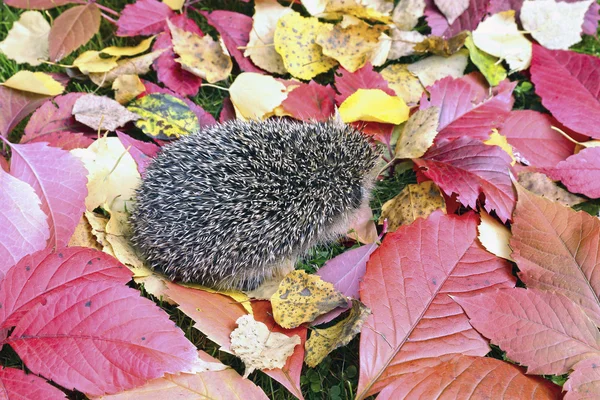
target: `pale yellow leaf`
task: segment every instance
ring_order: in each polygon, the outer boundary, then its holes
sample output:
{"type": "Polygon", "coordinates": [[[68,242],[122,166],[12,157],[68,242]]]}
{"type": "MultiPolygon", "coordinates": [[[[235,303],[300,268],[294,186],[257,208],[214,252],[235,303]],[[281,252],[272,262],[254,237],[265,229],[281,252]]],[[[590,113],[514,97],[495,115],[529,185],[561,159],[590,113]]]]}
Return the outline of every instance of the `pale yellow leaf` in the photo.
{"type": "Polygon", "coordinates": [[[350,238],[360,243],[367,244],[377,242],[379,239],[376,226],[373,220],[373,214],[368,202],[365,201],[350,219],[347,235],[350,238]]]}
{"type": "Polygon", "coordinates": [[[164,4],[165,4],[170,8],[175,11],[181,10],[185,2],[185,0],[162,0],[164,4]]]}
{"type": "Polygon", "coordinates": [[[15,89],[44,95],[53,96],[61,94],[64,90],[64,86],[48,74],[41,72],[22,71],[19,71],[3,83],[1,85],[15,89]]]}
{"type": "Polygon", "coordinates": [[[130,241],[131,235],[131,227],[129,223],[129,213],[121,211],[110,211],[110,217],[105,228],[106,240],[110,243],[115,257],[132,271],[134,277],[142,277],[151,275],[152,271],[144,262],[141,256],[133,246],[130,241]]]}
{"type": "Polygon", "coordinates": [[[480,215],[481,221],[478,227],[478,238],[482,245],[491,253],[499,257],[512,261],[514,261],[511,257],[512,250],[509,245],[510,239],[512,235],[509,229],[497,220],[492,217],[483,210],[481,210],[480,215]]]}
{"type": "Polygon", "coordinates": [[[409,71],[406,64],[391,64],[385,68],[380,72],[384,79],[388,82],[388,86],[395,92],[397,96],[401,98],[409,105],[414,105],[418,103],[424,90],[424,89],[418,78],[409,71]]]}
{"type": "Polygon", "coordinates": [[[101,57],[100,52],[89,50],[91,51],[86,51],[78,56],[73,62],[73,66],[78,68],[83,74],[108,72],[118,66],[117,61],[118,57],[101,57]]]}
{"type": "Polygon", "coordinates": [[[425,87],[432,85],[436,81],[444,78],[450,76],[454,78],[458,78],[464,75],[464,71],[468,63],[469,58],[467,49],[463,49],[449,57],[435,56],[431,56],[411,64],[407,67],[410,72],[416,75],[425,87]]]}
{"type": "Polygon", "coordinates": [[[407,120],[409,113],[409,109],[405,102],[400,98],[396,96],[391,96],[379,89],[359,89],[351,95],[340,105],[339,112],[344,122],[366,121],[399,124],[407,120]]]}
{"type": "Polygon", "coordinates": [[[80,220],[74,232],[69,241],[68,246],[71,247],[84,247],[93,248],[98,250],[102,250],[102,246],[96,239],[92,232],[92,227],[87,219],[85,215],[83,215],[80,220]]]}
{"type": "Polygon", "coordinates": [[[229,89],[230,97],[235,109],[237,117],[241,119],[261,119],[271,112],[287,98],[287,91],[285,85],[275,79],[271,76],[248,72],[239,74],[229,89]]]}
{"type": "Polygon", "coordinates": [[[424,110],[419,110],[410,117],[404,126],[401,136],[396,144],[395,157],[399,159],[408,158],[420,158],[431,146],[438,133],[437,127],[439,122],[440,108],[435,105],[424,110]]]}
{"type": "Polygon", "coordinates": [[[391,60],[416,53],[414,49],[415,45],[423,41],[426,37],[420,33],[415,31],[402,31],[392,26],[392,36],[390,46],[390,50],[387,58],[391,60]]]}
{"type": "Polygon", "coordinates": [[[155,36],[153,36],[148,38],[141,41],[138,45],[129,47],[123,47],[113,46],[107,47],[100,51],[101,53],[113,56],[121,57],[128,56],[134,56],[143,53],[149,49],[155,36]]]}
{"type": "Polygon", "coordinates": [[[401,0],[393,10],[392,17],[394,23],[398,29],[405,31],[410,31],[418,24],[418,20],[424,15],[425,5],[425,0],[401,0]]]}
{"type": "Polygon", "coordinates": [[[145,91],[145,86],[141,81],[138,75],[130,75],[126,74],[120,76],[113,82],[112,89],[115,90],[115,100],[121,104],[125,104],[129,102],[145,91]]]}
{"type": "Polygon", "coordinates": [[[8,58],[20,63],[27,63],[33,66],[41,65],[42,60],[48,60],[49,54],[49,46],[48,37],[50,30],[50,25],[39,11],[26,11],[20,16],[18,21],[15,21],[5,38],[0,44],[0,52],[4,53],[8,58]]]}
{"type": "Polygon", "coordinates": [[[393,5],[392,1],[368,0],[330,0],[326,2],[324,10],[317,15],[318,17],[333,20],[342,18],[345,15],[350,15],[362,19],[372,21],[377,21],[386,24],[392,23],[392,19],[390,15],[393,5]]]}
{"type": "Polygon", "coordinates": [[[511,145],[507,141],[506,137],[498,133],[497,129],[492,129],[492,133],[487,141],[483,141],[487,145],[494,145],[499,147],[511,157],[511,165],[515,165],[516,161],[513,153],[513,149],[511,145]]]}
{"type": "Polygon", "coordinates": [[[133,278],[135,282],[144,286],[144,291],[152,295],[161,301],[161,302],[165,302],[171,305],[176,305],[177,303],[172,300],[167,294],[167,287],[165,283],[165,278],[155,273],[146,276],[138,277],[133,278]]]}
{"type": "Polygon", "coordinates": [[[448,24],[452,24],[462,13],[466,11],[469,6],[469,0],[434,0],[434,2],[437,7],[442,13],[447,18],[448,24]]]}

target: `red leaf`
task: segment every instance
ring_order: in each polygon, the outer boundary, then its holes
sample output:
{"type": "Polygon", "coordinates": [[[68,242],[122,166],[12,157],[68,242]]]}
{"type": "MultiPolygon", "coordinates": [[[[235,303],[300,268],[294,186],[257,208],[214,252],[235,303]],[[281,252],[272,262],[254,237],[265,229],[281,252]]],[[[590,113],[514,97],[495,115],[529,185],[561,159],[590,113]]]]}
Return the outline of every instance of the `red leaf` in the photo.
{"type": "Polygon", "coordinates": [[[600,241],[600,220],[584,212],[576,212],[559,204],[535,195],[524,189],[517,184],[518,200],[514,215],[510,245],[513,250],[512,257],[517,263],[521,272],[519,276],[528,287],[555,291],[564,295],[583,308],[587,314],[596,324],[600,326],[600,302],[598,298],[600,291],[600,278],[598,266],[600,262],[598,248],[600,241]]]}
{"type": "Polygon", "coordinates": [[[543,291],[535,289],[512,288],[503,290],[490,291],[469,297],[454,297],[455,301],[465,310],[473,327],[505,351],[510,359],[528,367],[527,372],[531,374],[565,374],[579,361],[589,357],[600,354],[600,332],[582,309],[566,297],[557,293],[543,291]]]}
{"type": "Polygon", "coordinates": [[[50,400],[65,399],[66,397],[64,393],[47,382],[43,379],[32,374],[27,374],[21,370],[13,368],[2,368],[0,370],[0,400],[10,400],[15,399],[30,400],[39,399],[50,400]]]}
{"type": "Polygon", "coordinates": [[[440,106],[440,115],[437,139],[448,139],[463,136],[469,136],[486,140],[489,136],[492,128],[499,127],[512,108],[514,101],[512,97],[512,92],[516,84],[505,81],[496,88],[493,94],[489,97],[489,87],[484,83],[479,74],[470,74],[460,78],[445,77],[427,88],[429,92],[429,100],[426,93],[422,95],[420,109],[424,110],[432,106],[440,106]]]}
{"type": "Polygon", "coordinates": [[[329,85],[323,86],[311,80],[308,84],[302,84],[298,87],[294,89],[289,93],[287,98],[281,104],[284,110],[296,119],[305,120],[325,121],[331,118],[335,111],[335,105],[334,98],[336,94],[333,88],[329,85]]]}
{"type": "Polygon", "coordinates": [[[49,245],[56,247],[63,247],[67,245],[85,209],[84,201],[87,194],[87,171],[80,160],[64,150],[47,146],[47,143],[33,143],[24,145],[12,144],[11,174],[32,186],[41,200],[41,207],[48,217],[48,223],[50,230],[49,245]]]}
{"type": "Polygon", "coordinates": [[[117,23],[117,36],[126,36],[151,35],[159,33],[165,29],[166,19],[176,14],[165,4],[156,0],[139,0],[133,4],[129,4],[125,6],[117,23]]]}
{"type": "MultiPolygon", "coordinates": [[[[176,56],[172,48],[172,40],[170,32],[168,30],[158,35],[153,46],[153,51],[164,49],[168,49],[161,54],[153,63],[159,81],[164,83],[168,88],[183,96],[194,95],[198,92],[202,81],[199,77],[183,69],[181,65],[174,60],[176,56]]],[[[176,26],[188,32],[192,32],[202,37],[203,34],[194,21],[182,14],[170,18],[170,21],[176,26]]]]}
{"type": "Polygon", "coordinates": [[[30,93],[12,89],[4,86],[0,86],[0,136],[6,137],[11,130],[22,120],[29,114],[37,108],[48,99],[48,96],[30,93]]]}
{"type": "Polygon", "coordinates": [[[597,398],[600,394],[600,357],[593,357],[582,361],[574,365],[573,370],[568,379],[563,386],[563,389],[567,391],[564,400],[575,400],[592,399],[597,398]]]}
{"type": "Polygon", "coordinates": [[[94,134],[95,132],[86,126],[76,121],[72,114],[73,105],[76,100],[85,93],[69,93],[45,102],[41,107],[34,112],[25,129],[25,133],[21,140],[22,144],[26,143],[47,142],[50,146],[59,147],[65,150],[70,150],[74,148],[85,148],[90,145],[93,141],[90,137],[85,136],[85,133],[94,134]]]}
{"type": "Polygon", "coordinates": [[[0,327],[7,328],[14,326],[23,315],[38,303],[43,302],[45,297],[60,290],[86,282],[93,281],[110,281],[116,284],[126,284],[131,278],[131,272],[114,258],[102,252],[88,248],[71,247],[62,249],[57,254],[50,249],[46,249],[22,258],[17,265],[9,269],[4,279],[0,283],[0,327]]]}
{"type": "Polygon", "coordinates": [[[255,320],[264,323],[270,331],[282,333],[290,337],[296,335],[300,337],[301,341],[300,345],[295,347],[293,353],[288,359],[284,367],[282,368],[267,370],[263,370],[263,372],[279,382],[300,400],[304,399],[301,391],[300,380],[305,351],[304,347],[307,335],[307,329],[304,325],[293,329],[285,329],[276,324],[272,316],[272,308],[269,301],[254,301],[252,305],[255,320]]]}
{"type": "Polygon", "coordinates": [[[61,6],[67,4],[75,3],[77,1],[71,0],[5,0],[4,3],[10,6],[17,8],[25,9],[42,10],[50,9],[61,6]]]}
{"type": "Polygon", "coordinates": [[[489,212],[495,210],[499,218],[503,221],[510,220],[516,199],[509,173],[511,169],[510,164],[511,160],[507,153],[497,146],[488,146],[477,140],[465,137],[452,140],[443,139],[437,141],[422,158],[413,160],[423,174],[432,180],[450,197],[454,193],[458,193],[458,200],[464,205],[475,209],[481,193],[485,195],[485,203],[484,208],[489,212]]]}
{"type": "Polygon", "coordinates": [[[253,64],[248,58],[244,56],[242,51],[237,47],[243,47],[247,45],[249,40],[249,34],[252,28],[252,18],[246,15],[234,12],[221,10],[217,10],[209,13],[205,11],[200,12],[203,16],[207,18],[208,23],[218,31],[222,38],[229,52],[235,59],[242,71],[248,72],[265,73],[253,64]]]}
{"type": "Polygon", "coordinates": [[[537,167],[553,167],[558,163],[573,154],[575,145],[570,141],[551,128],[551,126],[557,126],[558,122],[554,118],[549,115],[540,113],[532,110],[514,110],[508,115],[499,131],[503,135],[507,138],[508,143],[532,166],[537,167]]]}
{"type": "Polygon", "coordinates": [[[531,67],[531,78],[535,86],[536,93],[541,97],[543,105],[552,113],[555,118],[569,128],[575,131],[595,138],[600,140],[600,58],[590,55],[581,54],[570,51],[548,50],[538,45],[534,45],[531,67]]]}
{"type": "Polygon", "coordinates": [[[148,380],[160,377],[167,373],[174,373],[194,370],[197,359],[196,349],[161,309],[152,302],[140,296],[137,290],[105,281],[101,282],[87,282],[66,288],[47,296],[44,303],[37,304],[18,323],[7,342],[14,349],[31,371],[44,376],[65,387],[73,388],[91,395],[117,392],[142,385],[148,380]]]}
{"type": "Polygon", "coordinates": [[[121,142],[136,162],[138,171],[143,177],[147,166],[155,155],[160,151],[160,147],[152,143],[139,141],[117,130],[116,133],[121,142]]]}
{"type": "Polygon", "coordinates": [[[396,232],[387,235],[382,244],[372,255],[367,265],[367,271],[360,286],[361,299],[372,311],[361,333],[360,344],[360,375],[357,399],[361,399],[380,390],[400,375],[430,365],[438,357],[453,353],[484,356],[489,351],[488,344],[468,323],[466,315],[447,295],[474,295],[487,288],[514,286],[515,282],[509,263],[485,251],[477,239],[477,226],[480,219],[472,211],[462,216],[446,215],[437,210],[426,219],[418,219],[413,224],[399,228],[396,232]]]}
{"type": "Polygon", "coordinates": [[[441,36],[447,38],[454,36],[464,30],[473,31],[485,16],[487,11],[489,0],[471,0],[467,9],[454,21],[452,25],[448,26],[448,22],[445,18],[433,3],[433,0],[429,0],[425,12],[428,24],[432,27],[432,34],[436,36],[441,36]]]}
{"type": "Polygon", "coordinates": [[[40,207],[40,201],[33,188],[28,184],[10,175],[0,168],[0,280],[7,270],[23,257],[44,248],[50,235],[46,216],[40,207]]]}
{"type": "Polygon", "coordinates": [[[553,168],[543,169],[545,173],[554,180],[559,180],[567,187],[570,192],[577,193],[581,193],[591,198],[600,198],[600,147],[594,147],[590,148],[586,148],[564,160],[559,163],[553,168]]]}
{"type": "Polygon", "coordinates": [[[478,399],[534,399],[538,400],[549,399],[555,400],[560,398],[561,388],[545,379],[526,376],[521,369],[517,366],[491,358],[464,356],[455,356],[441,362],[436,366],[423,369],[415,373],[403,375],[381,392],[377,400],[416,398],[414,399],[459,399],[463,398],[478,399]]]}
{"type": "Polygon", "coordinates": [[[335,76],[335,85],[336,89],[340,94],[335,96],[335,99],[338,105],[339,105],[348,97],[354,93],[359,89],[379,89],[392,96],[396,95],[394,91],[388,87],[388,82],[378,72],[374,71],[371,64],[368,63],[360,69],[352,73],[340,67],[338,71],[341,74],[335,76]]]}
{"type": "Polygon", "coordinates": [[[219,115],[219,122],[223,123],[223,122],[236,119],[235,109],[234,108],[230,98],[228,97],[223,99],[223,106],[219,115]]]}
{"type": "Polygon", "coordinates": [[[51,61],[55,62],[59,61],[81,46],[88,42],[98,31],[100,26],[101,12],[94,2],[84,5],[72,7],[58,16],[53,24],[49,34],[49,56],[51,61]]]}

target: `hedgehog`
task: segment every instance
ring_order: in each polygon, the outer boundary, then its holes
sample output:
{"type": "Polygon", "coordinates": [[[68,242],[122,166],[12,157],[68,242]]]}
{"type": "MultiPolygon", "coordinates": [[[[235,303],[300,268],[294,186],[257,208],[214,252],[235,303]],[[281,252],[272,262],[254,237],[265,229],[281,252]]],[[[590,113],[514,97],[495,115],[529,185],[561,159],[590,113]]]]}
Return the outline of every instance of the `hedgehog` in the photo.
{"type": "Polygon", "coordinates": [[[377,174],[374,169],[379,153],[362,133],[336,119],[323,122],[303,122],[285,119],[270,119],[262,121],[231,121],[206,127],[165,146],[149,164],[135,196],[135,207],[131,214],[132,242],[140,251],[150,266],[174,281],[194,283],[221,290],[253,290],[264,281],[281,276],[292,270],[296,260],[316,244],[330,242],[347,232],[349,224],[361,206],[369,201],[370,192],[377,174]]]}

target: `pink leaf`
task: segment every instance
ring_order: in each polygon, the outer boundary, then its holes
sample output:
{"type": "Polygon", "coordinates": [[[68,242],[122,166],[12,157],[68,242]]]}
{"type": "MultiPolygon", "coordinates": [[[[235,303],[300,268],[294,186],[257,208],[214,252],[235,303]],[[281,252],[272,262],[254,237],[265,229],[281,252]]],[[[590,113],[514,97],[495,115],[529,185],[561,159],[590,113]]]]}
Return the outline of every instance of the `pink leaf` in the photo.
{"type": "Polygon", "coordinates": [[[325,121],[331,118],[335,111],[335,90],[329,85],[323,86],[313,81],[311,81],[307,84],[302,84],[293,90],[281,104],[285,111],[295,118],[302,120],[308,120],[325,121]]]}
{"type": "Polygon", "coordinates": [[[224,99],[223,100],[223,106],[219,115],[219,122],[223,123],[223,122],[231,120],[236,119],[235,109],[234,108],[230,98],[228,97],[224,99]]]}
{"type": "Polygon", "coordinates": [[[544,169],[544,173],[554,180],[560,180],[568,189],[571,193],[580,193],[592,198],[600,198],[600,147],[586,148],[564,160],[559,163],[553,168],[544,169]]]}
{"type": "Polygon", "coordinates": [[[388,82],[378,72],[374,71],[371,64],[368,63],[360,69],[352,73],[340,67],[338,71],[341,74],[335,76],[335,85],[336,89],[340,94],[335,96],[335,99],[338,105],[339,105],[348,97],[359,89],[379,89],[392,96],[396,95],[394,91],[388,87],[388,82]]]}
{"type": "Polygon", "coordinates": [[[66,288],[90,281],[110,281],[116,284],[126,284],[131,278],[131,272],[113,257],[94,249],[88,248],[70,247],[54,252],[50,249],[46,249],[27,256],[21,259],[17,265],[9,269],[4,279],[0,283],[0,328],[8,328],[15,325],[21,317],[35,305],[43,301],[49,295],[66,288]]]}
{"type": "Polygon", "coordinates": [[[141,297],[138,291],[121,285],[115,286],[115,282],[84,282],[64,289],[47,296],[44,303],[37,304],[20,320],[7,342],[18,354],[31,371],[52,380],[62,386],[76,389],[91,395],[101,395],[105,393],[114,393],[141,385],[150,379],[161,377],[166,373],[174,373],[194,370],[197,359],[195,346],[185,338],[182,331],[151,301],[141,297]]]}
{"type": "Polygon", "coordinates": [[[117,130],[116,132],[118,137],[125,148],[126,148],[137,164],[138,172],[143,176],[147,166],[155,155],[160,151],[160,147],[152,143],[139,141],[117,130]]]}
{"type": "Polygon", "coordinates": [[[86,43],[98,32],[100,27],[101,13],[96,4],[92,3],[73,7],[60,14],[53,23],[48,39],[49,43],[49,56],[51,61],[55,62],[59,61],[67,56],[75,50],[86,43]]]}
{"type": "Polygon", "coordinates": [[[117,23],[117,36],[126,36],[149,35],[160,33],[165,29],[166,19],[176,14],[166,5],[162,2],[155,0],[139,0],[133,4],[129,4],[125,6],[117,23]]]}
{"type": "MultiPolygon", "coordinates": [[[[202,81],[199,77],[183,69],[180,63],[175,62],[176,56],[172,48],[171,33],[167,30],[157,37],[153,46],[153,51],[162,49],[166,49],[154,62],[154,68],[157,72],[158,80],[163,83],[170,89],[183,96],[194,95],[198,92],[202,81]]],[[[170,18],[170,21],[176,26],[188,32],[194,33],[202,37],[203,34],[194,21],[182,14],[170,18]]]]}
{"type": "Polygon", "coordinates": [[[499,131],[503,135],[507,138],[508,143],[532,166],[541,168],[546,167],[554,167],[555,165],[573,154],[575,145],[570,141],[551,128],[551,126],[557,126],[558,122],[554,118],[549,115],[540,113],[532,110],[514,110],[508,115],[499,131]]]}
{"type": "Polygon", "coordinates": [[[579,133],[600,139],[600,58],[591,55],[581,54],[570,51],[548,50],[538,45],[534,45],[531,67],[531,78],[535,86],[536,93],[541,97],[543,105],[552,113],[555,118],[567,127],[579,133]]]}
{"type": "Polygon", "coordinates": [[[489,96],[489,87],[484,83],[479,74],[471,74],[457,79],[449,77],[436,81],[432,86],[428,87],[429,97],[424,92],[420,106],[421,110],[434,106],[440,107],[440,115],[437,139],[444,138],[448,139],[463,136],[469,136],[486,140],[491,132],[492,128],[499,127],[512,108],[514,101],[512,93],[516,83],[503,82],[496,88],[493,94],[489,96]]]}
{"type": "Polygon", "coordinates": [[[0,86],[0,136],[6,137],[11,130],[22,120],[29,114],[41,105],[44,101],[48,99],[48,96],[35,94],[12,89],[4,86],[0,86]]]}
{"type": "Polygon", "coordinates": [[[21,370],[13,368],[6,368],[0,367],[0,400],[11,400],[15,399],[30,400],[38,399],[49,400],[57,400],[66,398],[64,393],[41,378],[32,374],[27,374],[21,370]]]}
{"type": "Polygon", "coordinates": [[[582,26],[584,34],[591,35],[597,37],[598,24],[600,20],[600,5],[596,2],[592,2],[589,8],[584,17],[584,22],[582,26]]]}
{"type": "Polygon", "coordinates": [[[84,148],[90,145],[94,141],[89,137],[84,134],[95,134],[95,132],[86,126],[76,121],[72,114],[73,105],[77,99],[85,93],[69,93],[45,102],[40,108],[35,111],[25,128],[25,133],[21,140],[22,144],[26,143],[45,142],[54,147],[59,147],[65,150],[70,150],[74,148],[84,148]]]}
{"type": "Polygon", "coordinates": [[[428,23],[432,28],[432,35],[441,36],[445,38],[449,38],[456,35],[464,30],[473,31],[479,24],[486,15],[489,0],[471,0],[468,8],[449,26],[445,18],[437,8],[432,4],[434,0],[427,0],[431,2],[427,6],[425,12],[428,23]]]}
{"type": "Polygon", "coordinates": [[[452,297],[465,310],[473,327],[505,351],[510,359],[528,367],[527,372],[531,374],[565,374],[579,361],[594,355],[598,355],[600,351],[600,334],[595,325],[578,306],[566,297],[557,293],[547,292],[534,289],[512,288],[502,290],[490,291],[469,297],[452,297]]]}
{"type": "Polygon", "coordinates": [[[32,186],[41,200],[41,208],[47,214],[50,231],[49,245],[56,247],[62,247],[66,246],[76,227],[85,208],[84,200],[87,195],[87,172],[81,161],[68,152],[58,148],[48,147],[46,143],[34,143],[23,145],[12,144],[11,174],[32,186]]]}
{"type": "Polygon", "coordinates": [[[489,351],[488,344],[469,324],[465,313],[450,299],[449,295],[474,295],[483,290],[496,287],[512,287],[515,282],[509,263],[487,252],[477,240],[477,226],[480,220],[472,211],[462,216],[446,215],[437,210],[426,219],[420,219],[387,235],[382,244],[372,255],[367,265],[367,271],[360,286],[361,299],[372,311],[362,330],[360,340],[360,375],[357,398],[361,399],[379,391],[398,376],[431,364],[436,358],[447,354],[458,353],[483,356],[489,351]]]}
{"type": "Polygon", "coordinates": [[[253,64],[248,58],[244,56],[242,51],[237,47],[242,47],[247,45],[249,40],[249,34],[252,28],[252,18],[246,15],[234,12],[221,10],[217,10],[209,13],[204,11],[199,12],[207,19],[208,23],[214,27],[220,34],[229,52],[235,59],[242,71],[248,72],[265,73],[253,64]]]}
{"type": "Polygon", "coordinates": [[[5,4],[17,8],[25,9],[42,10],[50,9],[61,6],[67,4],[75,3],[77,1],[71,0],[4,0],[5,4]]]}
{"type": "Polygon", "coordinates": [[[564,384],[563,389],[567,391],[564,400],[580,400],[597,398],[600,393],[600,356],[596,356],[579,362],[573,366],[573,372],[569,375],[569,379],[564,384]]]}
{"type": "Polygon", "coordinates": [[[481,193],[485,195],[485,203],[484,208],[489,212],[495,210],[499,218],[503,221],[510,220],[516,199],[509,173],[511,169],[510,164],[511,160],[507,153],[497,146],[488,146],[477,140],[466,137],[451,140],[443,139],[437,141],[422,158],[413,160],[423,174],[432,180],[449,196],[457,192],[459,201],[464,205],[475,209],[481,193]]]}
{"type": "Polygon", "coordinates": [[[19,261],[22,257],[44,248],[50,235],[47,218],[40,206],[40,200],[31,186],[0,169],[0,280],[8,270],[8,269],[19,261]]]}

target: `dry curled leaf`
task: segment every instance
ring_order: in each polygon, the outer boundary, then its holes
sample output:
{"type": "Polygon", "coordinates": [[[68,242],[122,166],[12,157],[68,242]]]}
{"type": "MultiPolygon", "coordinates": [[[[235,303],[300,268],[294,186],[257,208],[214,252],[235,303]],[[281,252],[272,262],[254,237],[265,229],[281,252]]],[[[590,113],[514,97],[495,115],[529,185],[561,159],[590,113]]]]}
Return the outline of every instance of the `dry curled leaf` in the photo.
{"type": "Polygon", "coordinates": [[[127,74],[119,76],[113,83],[112,88],[115,91],[115,100],[121,104],[125,104],[136,98],[137,96],[145,91],[145,86],[141,81],[138,75],[132,74],[127,74]]]}
{"type": "Polygon", "coordinates": [[[129,122],[138,120],[140,117],[136,114],[128,110],[116,101],[105,96],[98,96],[91,94],[87,94],[77,99],[74,104],[72,112],[76,120],[96,130],[104,130],[113,131],[129,122]]]}
{"type": "Polygon", "coordinates": [[[428,52],[440,56],[448,57],[460,50],[465,45],[465,41],[469,34],[468,31],[464,31],[448,39],[436,36],[430,36],[414,46],[415,53],[424,53],[428,52]]]}
{"type": "Polygon", "coordinates": [[[42,60],[47,60],[49,56],[49,49],[48,38],[50,30],[50,25],[39,11],[27,11],[20,15],[19,21],[15,21],[4,40],[0,44],[0,52],[4,53],[8,58],[20,63],[27,63],[33,66],[40,65],[42,60]]]}

